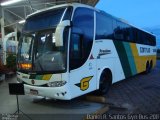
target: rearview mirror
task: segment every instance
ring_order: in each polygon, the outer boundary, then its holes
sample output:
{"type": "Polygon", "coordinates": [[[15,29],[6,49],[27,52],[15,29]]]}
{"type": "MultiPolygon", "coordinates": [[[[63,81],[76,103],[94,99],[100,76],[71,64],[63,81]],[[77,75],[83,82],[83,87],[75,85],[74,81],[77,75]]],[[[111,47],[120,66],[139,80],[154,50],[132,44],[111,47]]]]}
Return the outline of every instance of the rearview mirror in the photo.
{"type": "Polygon", "coordinates": [[[63,20],[65,21],[60,22],[57,26],[55,33],[55,42],[56,40],[55,45],[58,46],[63,46],[63,32],[65,28],[66,27],[71,25],[71,21],[67,20],[63,20]]]}

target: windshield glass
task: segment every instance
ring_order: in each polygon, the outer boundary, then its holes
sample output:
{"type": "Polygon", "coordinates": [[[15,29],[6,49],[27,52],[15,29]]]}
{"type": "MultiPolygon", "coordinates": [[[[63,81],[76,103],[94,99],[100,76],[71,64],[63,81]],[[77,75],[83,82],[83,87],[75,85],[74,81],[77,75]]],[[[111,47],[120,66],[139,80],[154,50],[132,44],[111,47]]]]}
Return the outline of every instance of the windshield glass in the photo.
{"type": "Polygon", "coordinates": [[[59,47],[55,45],[56,40],[55,35],[55,31],[56,27],[59,23],[60,22],[64,20],[70,20],[71,18],[73,7],[69,6],[68,7],[58,8],[50,10],[45,11],[34,15],[30,17],[27,19],[22,32],[23,34],[19,42],[18,56],[17,61],[17,65],[18,71],[25,72],[37,72],[43,73],[47,72],[51,73],[60,72],[65,72],[67,67],[66,62],[67,64],[67,57],[66,59],[67,53],[69,27],[65,28],[63,34],[62,32],[63,38],[63,46],[59,47]]]}
{"type": "Polygon", "coordinates": [[[62,17],[64,12],[65,12],[66,8],[64,7],[62,8],[60,8],[52,10],[42,12],[32,16],[27,19],[23,29],[23,32],[31,32],[39,30],[48,29],[56,26],[60,21],[62,17]]]}
{"type": "Polygon", "coordinates": [[[39,31],[31,34],[27,34],[22,37],[20,41],[19,47],[18,60],[18,70],[28,71],[43,72],[47,72],[64,71],[66,68],[66,62],[67,44],[67,40],[64,41],[64,46],[60,47],[55,46],[55,38],[54,34],[55,30],[42,30],[44,31],[39,31]]]}
{"type": "Polygon", "coordinates": [[[34,34],[29,34],[31,35],[27,35],[22,38],[21,45],[20,45],[22,49],[20,49],[20,53],[21,53],[19,57],[20,57],[20,59],[24,61],[28,61],[29,62],[30,61],[31,63],[32,57],[31,58],[32,52],[32,47],[34,36],[34,34]]]}

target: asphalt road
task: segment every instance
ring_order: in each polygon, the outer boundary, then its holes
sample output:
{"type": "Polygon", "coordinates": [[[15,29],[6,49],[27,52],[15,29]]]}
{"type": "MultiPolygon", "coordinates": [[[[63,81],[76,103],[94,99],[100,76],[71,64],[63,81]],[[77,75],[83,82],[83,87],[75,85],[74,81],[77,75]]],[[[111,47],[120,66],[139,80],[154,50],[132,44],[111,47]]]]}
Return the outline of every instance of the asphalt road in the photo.
{"type": "Polygon", "coordinates": [[[125,80],[119,82],[113,85],[110,90],[106,97],[108,101],[110,108],[107,114],[124,114],[128,113],[135,114],[143,114],[158,113],[160,118],[160,61],[157,61],[157,64],[155,68],[148,74],[140,74],[125,80]]]}

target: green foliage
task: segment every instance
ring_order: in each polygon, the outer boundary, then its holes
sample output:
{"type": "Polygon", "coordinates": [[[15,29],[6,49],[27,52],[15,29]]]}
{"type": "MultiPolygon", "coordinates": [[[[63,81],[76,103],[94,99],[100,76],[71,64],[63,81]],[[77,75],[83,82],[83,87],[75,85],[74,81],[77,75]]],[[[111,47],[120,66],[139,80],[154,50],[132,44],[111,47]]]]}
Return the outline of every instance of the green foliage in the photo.
{"type": "Polygon", "coordinates": [[[6,60],[7,64],[7,68],[14,71],[16,70],[16,55],[13,54],[9,54],[6,60]]]}

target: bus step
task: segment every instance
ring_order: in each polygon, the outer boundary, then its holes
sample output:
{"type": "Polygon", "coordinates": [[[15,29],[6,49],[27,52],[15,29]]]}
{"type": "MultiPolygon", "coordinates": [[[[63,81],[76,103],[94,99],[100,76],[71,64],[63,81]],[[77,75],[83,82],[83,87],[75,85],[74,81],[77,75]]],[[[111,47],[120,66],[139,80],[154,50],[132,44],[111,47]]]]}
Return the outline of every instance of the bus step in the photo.
{"type": "Polygon", "coordinates": [[[87,95],[86,98],[87,101],[94,102],[98,103],[107,104],[107,99],[103,96],[99,96],[87,95]]]}

